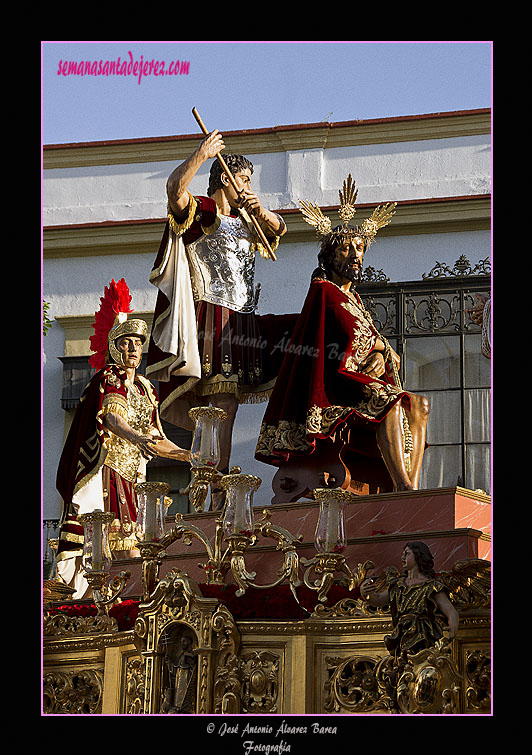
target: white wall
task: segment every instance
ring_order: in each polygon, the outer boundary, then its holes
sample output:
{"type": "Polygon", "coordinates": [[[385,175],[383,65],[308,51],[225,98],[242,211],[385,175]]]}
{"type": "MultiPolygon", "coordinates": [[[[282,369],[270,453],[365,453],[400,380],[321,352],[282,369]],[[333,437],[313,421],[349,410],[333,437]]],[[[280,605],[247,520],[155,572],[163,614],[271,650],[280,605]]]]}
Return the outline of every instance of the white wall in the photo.
{"type": "MultiPolygon", "coordinates": [[[[323,206],[338,205],[338,191],[350,171],[359,189],[358,203],[373,203],[490,193],[490,153],[489,136],[475,136],[325,149],[318,149],[248,155],[254,164],[253,187],[268,208],[275,209],[297,208],[299,199],[308,199],[323,206]]],[[[44,226],[165,217],[166,210],[165,187],[167,178],[178,162],[158,162],[79,168],[45,170],[43,194],[43,222],[44,226]]],[[[202,168],[189,186],[193,193],[205,194],[210,163],[202,168]]]]}

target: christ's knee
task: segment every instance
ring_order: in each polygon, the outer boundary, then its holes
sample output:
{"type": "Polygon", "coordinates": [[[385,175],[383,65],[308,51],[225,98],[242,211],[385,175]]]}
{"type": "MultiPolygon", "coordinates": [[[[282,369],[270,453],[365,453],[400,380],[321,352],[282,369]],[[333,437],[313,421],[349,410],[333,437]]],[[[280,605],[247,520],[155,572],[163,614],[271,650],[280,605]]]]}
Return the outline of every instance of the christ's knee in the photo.
{"type": "Polygon", "coordinates": [[[430,403],[426,396],[420,395],[410,395],[411,403],[411,415],[415,421],[425,424],[428,420],[430,409],[430,403]]]}

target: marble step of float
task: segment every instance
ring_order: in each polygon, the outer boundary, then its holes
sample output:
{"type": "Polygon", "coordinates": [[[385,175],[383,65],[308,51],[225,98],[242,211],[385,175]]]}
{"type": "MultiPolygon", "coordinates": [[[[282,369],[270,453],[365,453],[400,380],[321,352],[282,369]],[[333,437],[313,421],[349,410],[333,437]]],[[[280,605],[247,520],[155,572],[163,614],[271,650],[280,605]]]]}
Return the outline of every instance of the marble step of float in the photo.
{"type": "MultiPolygon", "coordinates": [[[[434,556],[436,571],[450,570],[457,560],[472,558],[491,560],[491,502],[488,494],[458,487],[361,496],[345,506],[346,561],[352,570],[369,560],[373,562],[375,575],[388,566],[401,567],[401,554],[405,544],[413,540],[421,540],[427,544],[434,556]]],[[[296,503],[278,504],[267,507],[271,522],[284,528],[300,539],[296,549],[301,559],[311,559],[316,553],[314,538],[319,512],[319,504],[312,500],[301,500],[296,503]]],[[[188,546],[181,537],[167,548],[159,570],[159,577],[165,576],[171,569],[178,568],[199,583],[206,583],[206,573],[199,565],[207,562],[208,556],[202,543],[194,537],[188,546]]],[[[259,536],[255,544],[246,551],[245,560],[246,570],[256,572],[256,583],[262,585],[270,584],[276,580],[283,561],[282,551],[276,549],[277,541],[259,536]]],[[[113,562],[112,575],[125,568],[132,573],[123,595],[123,599],[141,596],[142,590],[141,564],[139,558],[113,562]]],[[[183,515],[183,521],[200,529],[213,544],[218,512],[183,515]]],[[[255,521],[261,519],[263,508],[255,508],[255,521]]],[[[173,518],[167,521],[167,530],[172,528],[173,518]]],[[[226,583],[233,581],[229,572],[225,579],[226,583]]],[[[300,572],[301,578],[305,568],[301,564],[300,572]]]]}

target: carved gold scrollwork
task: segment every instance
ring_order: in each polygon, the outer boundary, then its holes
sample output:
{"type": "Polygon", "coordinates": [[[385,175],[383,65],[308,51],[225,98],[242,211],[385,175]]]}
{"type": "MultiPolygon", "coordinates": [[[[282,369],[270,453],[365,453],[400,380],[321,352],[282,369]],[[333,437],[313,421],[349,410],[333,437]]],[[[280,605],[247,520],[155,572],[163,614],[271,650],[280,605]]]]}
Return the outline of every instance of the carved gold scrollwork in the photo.
{"type": "Polygon", "coordinates": [[[254,651],[250,653],[243,654],[241,661],[242,681],[242,712],[249,713],[277,713],[277,703],[279,680],[280,656],[268,651],[254,651]]]}
{"type": "Polygon", "coordinates": [[[88,670],[77,670],[48,672],[44,675],[43,692],[43,713],[48,714],[96,714],[101,713],[103,690],[103,670],[95,669],[88,670]]]}
{"type": "Polygon", "coordinates": [[[241,689],[240,674],[240,662],[237,655],[231,653],[226,656],[223,663],[219,664],[216,669],[214,689],[214,707],[215,713],[225,713],[227,714],[240,712],[240,693],[241,689]]]}
{"type": "MultiPolygon", "coordinates": [[[[324,704],[325,711],[333,713],[344,712],[360,713],[369,712],[391,712],[403,714],[453,714],[459,712],[459,695],[463,679],[452,660],[450,646],[443,641],[439,647],[424,650],[395,662],[391,655],[380,659],[361,656],[325,658],[330,679],[325,684],[326,698],[324,704]]],[[[481,652],[470,666],[482,674],[482,656],[481,652]]],[[[470,686],[472,700],[476,691],[470,686]]],[[[483,683],[477,680],[477,689],[483,683]]]]}
{"type": "Polygon", "coordinates": [[[47,613],[43,618],[43,635],[47,637],[56,636],[72,636],[80,634],[99,634],[111,632],[118,632],[118,625],[115,619],[105,614],[99,614],[95,616],[77,617],[72,617],[65,614],[55,614],[51,615],[47,613]]]}
{"type": "Polygon", "coordinates": [[[355,656],[347,659],[340,657],[325,657],[330,678],[325,684],[326,698],[323,706],[327,712],[334,713],[343,712],[362,713],[375,710],[380,696],[380,692],[376,674],[377,660],[371,657],[355,656]]]}
{"type": "MultiPolygon", "coordinates": [[[[362,564],[358,564],[354,573],[347,563],[344,556],[340,553],[326,553],[319,553],[313,558],[309,560],[302,558],[301,563],[307,567],[304,576],[304,583],[310,589],[317,591],[319,602],[327,602],[327,594],[333,582],[335,572],[342,573],[342,579],[347,585],[348,589],[352,590],[363,582],[368,571],[374,567],[373,562],[367,561],[362,564]],[[311,574],[321,575],[319,579],[311,580],[311,574]]],[[[316,606],[314,610],[319,616],[321,610],[316,606]]]]}
{"type": "Polygon", "coordinates": [[[143,713],[145,693],[145,675],[144,662],[142,658],[136,657],[128,661],[126,667],[126,687],[125,691],[126,705],[126,713],[136,715],[143,713]]]}
{"type": "Polygon", "coordinates": [[[320,618],[335,619],[345,619],[358,617],[377,616],[382,616],[389,615],[389,610],[387,606],[379,607],[375,607],[360,598],[343,598],[332,606],[327,606],[322,603],[318,603],[315,607],[312,615],[320,618]]]}
{"type": "Polygon", "coordinates": [[[414,655],[408,656],[408,660],[397,675],[397,702],[400,712],[404,714],[420,713],[425,714],[453,714],[458,712],[458,695],[462,678],[451,659],[450,646],[443,642],[440,648],[423,650],[414,655]]]}
{"type": "Polygon", "coordinates": [[[466,652],[465,667],[466,680],[468,684],[465,694],[467,707],[479,711],[490,710],[491,704],[491,659],[482,650],[475,650],[466,652]]]}
{"type": "Polygon", "coordinates": [[[214,711],[218,713],[240,713],[241,684],[240,677],[240,663],[237,655],[240,641],[240,636],[231,613],[224,604],[220,604],[213,615],[211,622],[212,632],[216,639],[217,650],[214,671],[214,711]]]}

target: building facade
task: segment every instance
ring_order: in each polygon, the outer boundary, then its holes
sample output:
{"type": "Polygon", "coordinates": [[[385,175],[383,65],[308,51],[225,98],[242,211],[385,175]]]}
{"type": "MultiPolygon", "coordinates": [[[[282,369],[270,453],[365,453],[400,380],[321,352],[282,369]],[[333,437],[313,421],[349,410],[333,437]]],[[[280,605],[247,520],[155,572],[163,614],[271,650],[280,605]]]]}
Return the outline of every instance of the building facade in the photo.
{"type": "MultiPolygon", "coordinates": [[[[402,377],[406,389],[426,394],[432,402],[422,488],[458,486],[490,493],[491,360],[482,353],[482,327],[472,321],[469,313],[479,292],[491,296],[491,111],[487,109],[361,121],[293,125],[223,133],[227,151],[246,155],[255,165],[252,186],[265,206],[283,215],[288,230],[278,250],[276,262],[256,258],[256,281],[261,283],[260,314],[301,311],[318,251],[318,241],[299,211],[299,199],[311,200],[335,218],[339,187],[350,172],[358,186],[357,223],[379,203],[397,202],[396,215],[365,256],[366,280],[360,292],[379,327],[402,357],[402,377]]],[[[202,135],[193,134],[168,137],[43,146],[43,242],[42,287],[52,325],[43,340],[43,519],[59,519],[62,502],[55,488],[55,475],[66,432],[79,396],[90,376],[88,362],[91,325],[105,286],[113,279],[126,278],[136,315],[151,321],[157,290],[148,282],[166,218],[166,181],[173,168],[194,150],[202,135]]],[[[254,502],[261,507],[270,503],[273,468],[254,460],[254,449],[266,404],[249,404],[240,407],[234,431],[232,463],[263,480],[254,502]]],[[[151,478],[171,482],[174,510],[187,511],[187,499],[178,492],[188,481],[187,465],[167,467],[160,461],[149,464],[151,478]]],[[[196,194],[206,194],[208,164],[197,175],[189,188],[196,194]]],[[[179,442],[180,430],[168,429],[179,442]]]]}

